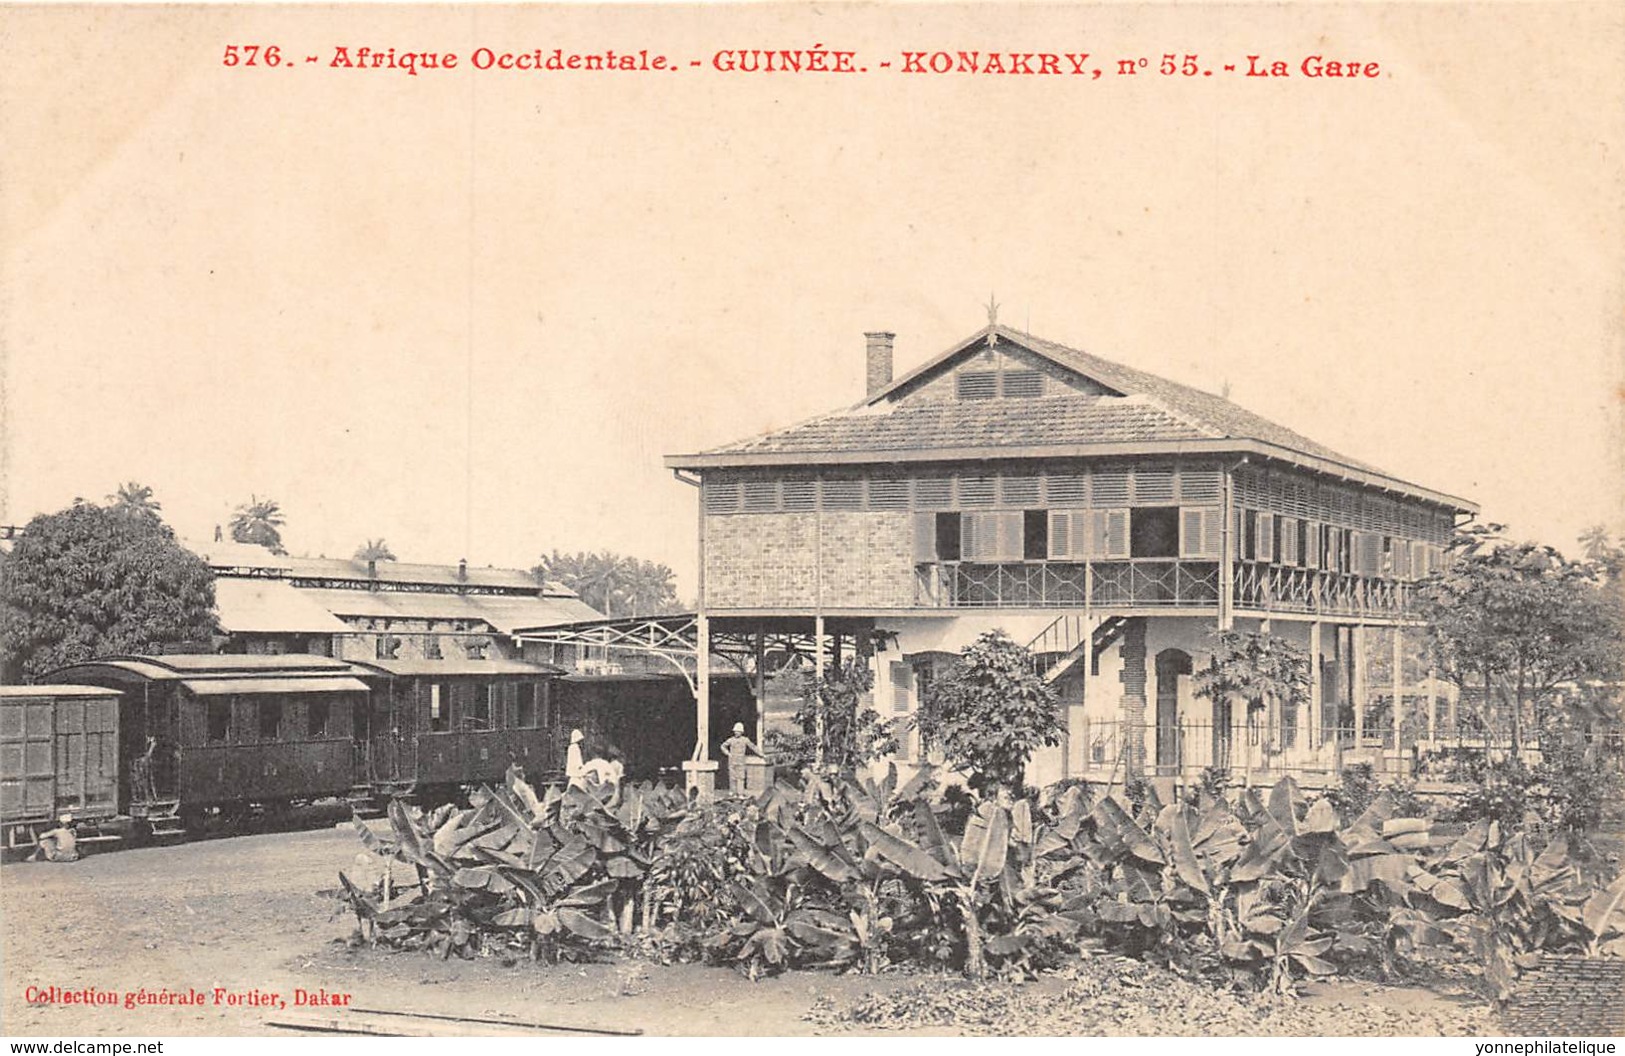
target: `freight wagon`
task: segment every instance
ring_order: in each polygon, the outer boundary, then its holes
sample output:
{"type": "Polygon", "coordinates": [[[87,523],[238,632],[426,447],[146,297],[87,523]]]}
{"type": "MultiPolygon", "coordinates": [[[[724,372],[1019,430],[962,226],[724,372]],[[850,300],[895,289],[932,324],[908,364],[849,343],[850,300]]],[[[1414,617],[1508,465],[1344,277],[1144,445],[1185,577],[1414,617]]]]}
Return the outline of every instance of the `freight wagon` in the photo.
{"type": "Polygon", "coordinates": [[[93,840],[103,835],[103,829],[118,813],[119,770],[118,691],[90,685],[54,684],[0,687],[0,819],[7,851],[34,845],[40,834],[56,826],[59,816],[70,813],[82,839],[93,840]]]}

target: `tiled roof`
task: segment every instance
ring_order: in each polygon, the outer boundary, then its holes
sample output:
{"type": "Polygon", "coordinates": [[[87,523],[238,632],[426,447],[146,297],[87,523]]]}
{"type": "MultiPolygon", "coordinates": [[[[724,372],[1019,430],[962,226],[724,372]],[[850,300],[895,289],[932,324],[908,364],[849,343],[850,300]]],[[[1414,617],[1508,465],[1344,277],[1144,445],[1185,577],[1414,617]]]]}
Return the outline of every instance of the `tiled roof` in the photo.
{"type": "Polygon", "coordinates": [[[1103,359],[1088,353],[1004,327],[993,327],[1001,336],[1125,393],[1145,395],[1213,430],[1213,435],[1261,440],[1312,455],[1368,470],[1374,469],[1252,412],[1222,397],[1103,359]]]}
{"type": "Polygon", "coordinates": [[[881,452],[954,448],[1181,440],[1219,437],[1223,434],[1207,430],[1148,399],[1136,397],[1123,398],[1081,394],[1032,398],[874,405],[860,409],[840,411],[782,430],[717,449],[719,453],[811,453],[860,449],[881,452]]]}
{"type": "Polygon", "coordinates": [[[1236,439],[1256,440],[1370,472],[1381,472],[1215,395],[1004,326],[991,326],[902,377],[858,407],[839,410],[794,426],[707,451],[708,455],[952,449],[1236,439]],[[885,397],[981,345],[991,337],[1025,348],[1120,393],[1124,396],[1075,395],[1030,398],[947,401],[925,405],[892,402],[885,397]]]}

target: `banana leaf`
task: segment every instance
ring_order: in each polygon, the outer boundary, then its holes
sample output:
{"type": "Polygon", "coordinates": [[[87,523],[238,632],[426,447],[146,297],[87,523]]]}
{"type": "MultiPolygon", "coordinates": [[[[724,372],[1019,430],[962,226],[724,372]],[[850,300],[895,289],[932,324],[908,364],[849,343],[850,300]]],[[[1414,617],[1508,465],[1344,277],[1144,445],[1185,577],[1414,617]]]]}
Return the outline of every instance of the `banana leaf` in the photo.
{"type": "Polygon", "coordinates": [[[835,847],[820,843],[798,827],[793,826],[786,833],[790,841],[807,864],[816,871],[837,884],[851,882],[861,879],[860,871],[835,847]]]}
{"type": "Polygon", "coordinates": [[[1622,873],[1610,886],[1594,893],[1584,904],[1581,913],[1582,924],[1591,935],[1593,947],[1614,932],[1625,931],[1625,873],[1622,873]]]}
{"type": "Polygon", "coordinates": [[[558,922],[562,929],[578,937],[593,940],[606,940],[614,937],[614,931],[603,923],[575,909],[560,907],[556,912],[558,922]]]}
{"type": "Polygon", "coordinates": [[[927,882],[940,882],[945,880],[959,878],[957,867],[952,870],[920,847],[868,821],[860,823],[864,837],[875,852],[900,869],[911,878],[927,882]]]}
{"type": "Polygon", "coordinates": [[[973,889],[980,883],[1003,872],[1008,852],[1010,831],[1009,813],[995,803],[984,803],[975,815],[968,819],[959,854],[960,865],[969,875],[969,883],[973,889]]]}

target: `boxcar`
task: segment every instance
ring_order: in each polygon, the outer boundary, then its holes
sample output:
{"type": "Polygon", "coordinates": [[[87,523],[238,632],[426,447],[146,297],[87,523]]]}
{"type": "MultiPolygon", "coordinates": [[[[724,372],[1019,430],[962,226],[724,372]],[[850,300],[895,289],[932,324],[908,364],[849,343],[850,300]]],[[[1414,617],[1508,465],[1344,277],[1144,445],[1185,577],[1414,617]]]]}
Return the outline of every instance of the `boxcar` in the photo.
{"type": "Polygon", "coordinates": [[[118,691],[89,685],[52,684],[0,687],[0,820],[7,849],[35,844],[39,834],[55,826],[61,814],[73,814],[74,824],[92,832],[118,814],[118,691]]]}
{"type": "Polygon", "coordinates": [[[552,685],[561,670],[548,665],[505,659],[477,660],[385,660],[353,662],[371,688],[366,737],[367,775],[376,796],[412,793],[430,799],[448,798],[460,785],[501,782],[509,766],[517,763],[532,781],[550,781],[561,775],[566,751],[552,685]]]}
{"type": "Polygon", "coordinates": [[[181,654],[106,658],[64,669],[55,676],[124,691],[119,713],[119,806],[129,814],[160,824],[208,810],[236,811],[254,804],[269,805],[347,795],[367,782],[363,750],[368,689],[348,663],[330,658],[298,655],[267,656],[181,654]]]}

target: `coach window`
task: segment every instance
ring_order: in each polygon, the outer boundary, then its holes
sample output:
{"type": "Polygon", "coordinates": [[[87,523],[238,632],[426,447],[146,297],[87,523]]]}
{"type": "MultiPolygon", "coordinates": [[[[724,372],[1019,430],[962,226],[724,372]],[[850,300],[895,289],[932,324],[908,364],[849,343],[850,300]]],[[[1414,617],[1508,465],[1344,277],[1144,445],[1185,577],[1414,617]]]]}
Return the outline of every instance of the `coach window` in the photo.
{"type": "Polygon", "coordinates": [[[258,726],[260,738],[264,740],[275,740],[279,738],[283,714],[283,706],[281,701],[275,700],[260,701],[258,713],[258,726]]]}
{"type": "Polygon", "coordinates": [[[321,738],[326,736],[330,715],[330,704],[324,700],[311,701],[307,706],[307,736],[314,738],[321,738]]]}
{"type": "Polygon", "coordinates": [[[443,688],[441,684],[436,683],[429,686],[430,698],[429,705],[431,730],[435,732],[444,732],[447,728],[443,688]]]}
{"type": "Polygon", "coordinates": [[[228,738],[231,713],[231,704],[229,699],[210,698],[206,704],[206,738],[209,743],[224,743],[228,738]]]}
{"type": "Polygon", "coordinates": [[[487,730],[491,728],[492,700],[495,689],[493,685],[478,685],[473,688],[472,697],[467,715],[463,722],[464,729],[487,730]]]}

